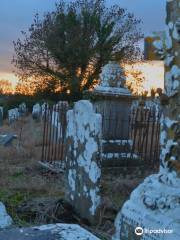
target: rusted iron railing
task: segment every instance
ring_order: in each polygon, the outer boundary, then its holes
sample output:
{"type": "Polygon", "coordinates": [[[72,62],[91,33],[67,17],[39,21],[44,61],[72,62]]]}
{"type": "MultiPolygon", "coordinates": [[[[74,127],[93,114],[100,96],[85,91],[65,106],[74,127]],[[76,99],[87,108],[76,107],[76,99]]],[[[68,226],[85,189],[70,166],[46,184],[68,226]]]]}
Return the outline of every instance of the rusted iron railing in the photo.
{"type": "Polygon", "coordinates": [[[141,159],[146,163],[152,165],[159,165],[160,149],[160,125],[161,111],[157,109],[154,107],[146,108],[148,107],[140,107],[132,109],[130,120],[130,137],[133,141],[133,146],[132,148],[134,153],[140,155],[141,159]]]}
{"type": "MultiPolygon", "coordinates": [[[[141,165],[147,165],[152,167],[159,166],[160,145],[159,141],[160,133],[160,122],[161,112],[154,107],[146,108],[148,107],[134,107],[125,118],[121,113],[114,114],[112,113],[106,114],[102,112],[102,130],[103,152],[102,157],[104,164],[101,166],[126,166],[126,167],[140,164],[141,165]]],[[[43,145],[41,163],[53,171],[60,171],[63,169],[66,152],[65,148],[66,142],[66,131],[67,125],[66,118],[66,114],[69,108],[67,102],[61,102],[51,107],[45,107],[44,120],[43,145]]]]}
{"type": "Polygon", "coordinates": [[[105,166],[113,166],[113,167],[122,165],[127,167],[129,166],[133,166],[134,163],[138,164],[148,165],[152,167],[159,166],[160,146],[160,124],[161,112],[154,107],[146,108],[148,107],[136,107],[131,110],[130,115],[125,118],[118,115],[114,116],[110,112],[109,116],[102,114],[103,123],[102,127],[103,149],[103,157],[105,166]]]}
{"type": "Polygon", "coordinates": [[[47,106],[46,104],[43,116],[44,125],[43,134],[43,144],[42,151],[41,164],[50,169],[54,171],[59,171],[63,169],[64,168],[65,152],[66,129],[67,124],[66,119],[66,114],[68,110],[68,103],[66,102],[59,102],[59,103],[51,107],[47,106]]]}

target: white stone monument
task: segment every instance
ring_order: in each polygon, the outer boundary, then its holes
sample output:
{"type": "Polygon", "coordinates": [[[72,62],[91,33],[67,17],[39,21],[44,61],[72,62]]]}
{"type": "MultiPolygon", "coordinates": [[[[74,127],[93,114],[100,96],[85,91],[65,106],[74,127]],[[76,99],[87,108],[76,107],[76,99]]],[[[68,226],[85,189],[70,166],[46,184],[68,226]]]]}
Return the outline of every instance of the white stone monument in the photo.
{"type": "Polygon", "coordinates": [[[8,117],[9,123],[15,122],[14,121],[19,119],[20,116],[18,108],[16,108],[8,110],[8,117]]]}
{"type": "Polygon", "coordinates": [[[161,156],[160,154],[161,164],[159,173],[146,178],[143,183],[136,188],[132,193],[129,200],[124,204],[115,221],[116,233],[113,237],[113,240],[134,240],[138,239],[149,240],[176,240],[180,239],[180,133],[180,80],[180,38],[179,23],[180,9],[179,0],[167,1],[167,14],[168,36],[166,42],[167,49],[165,62],[166,66],[165,82],[166,90],[166,94],[169,98],[169,102],[164,108],[164,116],[161,122],[162,129],[161,134],[161,156]]]}
{"type": "Polygon", "coordinates": [[[4,125],[3,124],[3,107],[0,107],[0,126],[4,125]]]}
{"type": "Polygon", "coordinates": [[[99,192],[101,172],[101,115],[94,112],[92,104],[86,100],[82,100],[74,104],[74,109],[67,112],[67,150],[66,169],[67,187],[66,198],[80,215],[83,218],[89,220],[93,224],[98,221],[98,208],[100,204],[100,194],[99,192]]]}
{"type": "Polygon", "coordinates": [[[40,120],[41,116],[41,107],[39,103],[37,103],[33,106],[32,115],[33,119],[40,120]]]}
{"type": "Polygon", "coordinates": [[[3,203],[1,201],[0,204],[0,229],[3,228],[9,227],[12,223],[13,222],[11,217],[8,215],[5,207],[3,203]]]}
{"type": "Polygon", "coordinates": [[[125,82],[126,78],[125,76],[124,69],[117,63],[113,62],[109,62],[108,64],[103,67],[100,76],[100,84],[91,92],[88,93],[93,97],[93,101],[94,107],[98,113],[102,114],[103,118],[103,130],[102,134],[104,140],[121,140],[128,139],[128,130],[129,116],[131,108],[132,101],[138,97],[133,97],[131,93],[125,86],[125,82]],[[122,129],[124,131],[116,131],[122,129]]]}
{"type": "Polygon", "coordinates": [[[27,107],[25,102],[24,102],[20,104],[18,108],[20,116],[25,116],[27,113],[27,107]]]}

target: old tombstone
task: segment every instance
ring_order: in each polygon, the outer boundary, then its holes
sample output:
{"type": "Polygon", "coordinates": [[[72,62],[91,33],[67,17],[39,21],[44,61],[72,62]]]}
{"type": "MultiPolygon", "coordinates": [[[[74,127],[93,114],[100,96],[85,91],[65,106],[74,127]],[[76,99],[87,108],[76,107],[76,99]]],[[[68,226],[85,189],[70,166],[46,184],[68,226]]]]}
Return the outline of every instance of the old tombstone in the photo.
{"type": "Polygon", "coordinates": [[[47,116],[48,114],[49,108],[49,104],[45,102],[45,104],[44,102],[41,106],[41,110],[42,118],[44,118],[46,113],[47,116]]]}
{"type": "Polygon", "coordinates": [[[90,93],[93,97],[93,103],[95,108],[97,112],[102,114],[103,118],[103,139],[110,140],[121,139],[128,139],[128,121],[131,105],[133,100],[136,99],[125,86],[125,80],[126,80],[123,68],[119,64],[111,62],[104,66],[100,75],[100,85],[96,86],[96,88],[90,93]]]}
{"type": "Polygon", "coordinates": [[[33,119],[34,119],[39,121],[41,117],[41,107],[39,103],[37,103],[33,106],[32,115],[33,119]]]}
{"type": "Polygon", "coordinates": [[[119,64],[114,62],[111,62],[104,66],[100,75],[100,84],[92,91],[85,92],[92,100],[94,108],[96,112],[102,114],[102,127],[103,149],[103,160],[102,164],[106,169],[113,166],[117,168],[122,166],[120,166],[122,161],[123,164],[127,158],[129,161],[131,157],[133,158],[137,156],[131,154],[132,150],[132,141],[129,137],[129,117],[130,115],[132,102],[136,99],[125,86],[125,80],[126,82],[125,74],[123,68],[119,64]]]}
{"type": "Polygon", "coordinates": [[[8,110],[8,119],[10,124],[16,120],[18,120],[20,116],[18,108],[16,108],[8,110]]]}
{"type": "Polygon", "coordinates": [[[1,201],[0,204],[0,229],[4,228],[9,227],[12,223],[13,222],[11,217],[8,215],[5,207],[3,203],[1,201]]]}
{"type": "Polygon", "coordinates": [[[80,215],[83,218],[89,220],[93,225],[98,219],[98,208],[100,204],[100,195],[99,191],[101,172],[101,120],[102,122],[101,115],[94,112],[92,104],[86,100],[82,100],[74,104],[74,109],[67,112],[67,150],[66,169],[67,187],[66,198],[80,215]]]}
{"type": "Polygon", "coordinates": [[[166,70],[165,78],[166,98],[168,98],[167,105],[164,105],[164,116],[161,122],[162,127],[161,134],[161,152],[160,156],[161,162],[159,173],[152,175],[144,180],[144,182],[135,189],[132,193],[129,200],[124,204],[115,221],[116,233],[113,238],[115,240],[134,240],[138,239],[151,240],[173,240],[180,239],[180,168],[180,104],[180,39],[180,13],[179,0],[172,0],[167,2],[167,23],[168,29],[166,43],[166,56],[165,60],[166,70]]]}
{"type": "Polygon", "coordinates": [[[0,107],[0,126],[4,125],[3,124],[3,107],[0,107]]]}
{"type": "Polygon", "coordinates": [[[12,134],[9,134],[5,135],[0,135],[0,145],[7,146],[9,146],[11,144],[13,140],[17,138],[17,135],[12,134]]]}
{"type": "Polygon", "coordinates": [[[0,239],[3,240],[101,240],[85,229],[78,225],[74,224],[66,224],[60,223],[58,224],[52,224],[26,228],[13,228],[5,230],[0,231],[0,239]]]}
{"type": "Polygon", "coordinates": [[[56,137],[58,138],[56,139],[65,139],[67,121],[66,123],[66,114],[69,108],[69,105],[67,101],[59,101],[58,103],[53,106],[52,115],[51,124],[52,122],[53,127],[55,127],[55,131],[57,131],[56,137]]]}
{"type": "Polygon", "coordinates": [[[25,116],[27,113],[27,109],[26,102],[25,104],[24,102],[20,104],[18,108],[20,116],[25,116]]]}

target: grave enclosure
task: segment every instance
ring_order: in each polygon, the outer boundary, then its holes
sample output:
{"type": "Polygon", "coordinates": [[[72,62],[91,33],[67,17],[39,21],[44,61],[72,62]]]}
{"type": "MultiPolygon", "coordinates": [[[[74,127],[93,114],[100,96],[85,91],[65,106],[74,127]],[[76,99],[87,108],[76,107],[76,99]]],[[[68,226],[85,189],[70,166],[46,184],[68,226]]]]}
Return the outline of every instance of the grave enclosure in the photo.
{"type": "Polygon", "coordinates": [[[71,110],[66,102],[60,102],[52,107],[46,106],[43,113],[44,128],[43,145],[41,164],[56,172],[60,172],[65,171],[66,179],[66,198],[83,219],[87,219],[92,224],[96,224],[99,219],[101,205],[100,180],[105,174],[117,174],[117,176],[131,174],[132,177],[143,176],[145,167],[146,166],[148,170],[153,169],[158,165],[159,147],[160,115],[160,110],[155,102],[146,105],[140,106],[134,101],[136,100],[124,86],[122,76],[122,69],[116,63],[111,63],[104,67],[108,74],[105,79],[101,78],[101,84],[93,91],[86,93],[91,95],[88,100],[82,100],[75,103],[71,110]],[[112,79],[119,81],[120,87],[110,86],[112,79]],[[92,95],[94,100],[90,100],[92,95]]]}
{"type": "MultiPolygon", "coordinates": [[[[137,97],[132,96],[128,89],[125,89],[123,71],[118,64],[111,62],[104,67],[102,71],[100,85],[93,90],[95,91],[85,92],[85,98],[92,103],[94,111],[102,116],[102,123],[101,127],[102,131],[102,157],[101,155],[102,161],[101,168],[104,173],[112,172],[118,175],[122,174],[124,175],[131,174],[138,175],[143,175],[145,167],[148,170],[157,168],[158,164],[160,147],[159,142],[161,111],[157,103],[150,102],[144,105],[139,105],[138,102],[137,97]]],[[[64,161],[66,157],[66,139],[67,123],[66,114],[68,110],[68,104],[65,102],[60,102],[52,107],[46,107],[43,115],[44,123],[43,149],[41,163],[47,165],[56,171],[60,171],[60,165],[64,166],[64,161]]]]}
{"type": "MultiPolygon", "coordinates": [[[[132,96],[124,84],[125,79],[123,74],[123,70],[117,63],[111,62],[103,68],[100,77],[101,83],[92,91],[84,93],[89,99],[76,102],[71,110],[67,102],[59,102],[51,107],[45,102],[42,106],[38,103],[33,106],[32,117],[37,122],[42,121],[43,125],[43,139],[42,154],[40,164],[57,173],[65,172],[66,178],[66,199],[71,203],[82,218],[87,219],[90,223],[95,224],[99,218],[101,204],[100,181],[104,175],[109,174],[125,177],[130,174],[131,178],[147,174],[143,169],[154,170],[158,164],[159,149],[160,111],[158,104],[154,103],[139,105],[136,97],[132,96]]],[[[9,124],[19,120],[22,117],[26,116],[27,110],[26,106],[23,102],[19,107],[9,110],[9,124]]]]}

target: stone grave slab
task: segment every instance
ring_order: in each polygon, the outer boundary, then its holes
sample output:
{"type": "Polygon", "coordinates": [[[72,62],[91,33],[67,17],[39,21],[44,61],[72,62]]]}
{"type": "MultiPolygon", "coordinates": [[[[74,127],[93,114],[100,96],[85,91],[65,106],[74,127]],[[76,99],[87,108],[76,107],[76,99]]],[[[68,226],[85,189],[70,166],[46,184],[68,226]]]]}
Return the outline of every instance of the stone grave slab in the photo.
{"type": "Polygon", "coordinates": [[[25,228],[17,228],[0,231],[0,239],[3,240],[100,240],[100,239],[78,225],[68,224],[48,224],[50,225],[45,225],[37,227],[25,228]]]}

